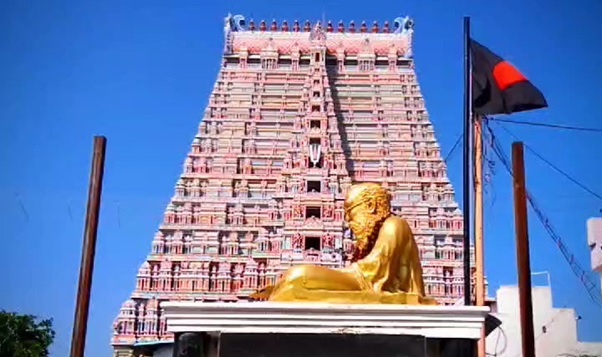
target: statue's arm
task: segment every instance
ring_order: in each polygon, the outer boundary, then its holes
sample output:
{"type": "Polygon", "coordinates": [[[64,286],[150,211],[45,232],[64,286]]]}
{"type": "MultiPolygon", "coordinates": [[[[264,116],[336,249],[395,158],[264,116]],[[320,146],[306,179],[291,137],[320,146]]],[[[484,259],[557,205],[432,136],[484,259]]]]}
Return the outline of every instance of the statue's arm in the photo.
{"type": "Polygon", "coordinates": [[[399,237],[402,233],[398,224],[394,221],[386,221],[381,229],[378,239],[369,255],[362,261],[363,265],[364,275],[371,285],[374,292],[379,293],[387,289],[388,283],[392,277],[391,266],[392,262],[396,259],[395,255],[397,242],[399,237]]]}
{"type": "Polygon", "coordinates": [[[419,249],[412,231],[408,223],[404,219],[403,224],[403,232],[402,239],[404,246],[404,260],[406,263],[408,271],[407,271],[409,282],[407,282],[407,291],[415,293],[425,297],[422,267],[420,259],[419,249]]]}

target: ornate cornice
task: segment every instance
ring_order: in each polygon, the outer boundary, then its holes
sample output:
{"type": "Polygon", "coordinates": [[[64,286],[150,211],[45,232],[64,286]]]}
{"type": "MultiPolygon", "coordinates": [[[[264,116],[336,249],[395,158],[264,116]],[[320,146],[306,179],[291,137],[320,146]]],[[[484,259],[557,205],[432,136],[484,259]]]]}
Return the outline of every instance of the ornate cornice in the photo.
{"type": "Polygon", "coordinates": [[[301,25],[296,19],[291,27],[286,20],[280,24],[274,19],[269,26],[265,20],[261,20],[258,27],[252,19],[247,25],[245,18],[241,15],[228,15],[225,19],[224,29],[225,41],[224,54],[261,54],[264,49],[268,47],[274,50],[280,55],[289,55],[295,53],[308,54],[315,45],[325,46],[328,54],[337,55],[343,54],[352,56],[365,53],[366,47],[370,48],[372,53],[379,56],[389,56],[393,53],[405,57],[411,57],[414,22],[409,16],[395,18],[391,29],[387,20],[382,27],[375,21],[371,27],[367,26],[365,20],[357,29],[353,20],[346,28],[341,20],[336,28],[328,21],[325,29],[319,21],[313,24],[308,21],[301,25]]]}

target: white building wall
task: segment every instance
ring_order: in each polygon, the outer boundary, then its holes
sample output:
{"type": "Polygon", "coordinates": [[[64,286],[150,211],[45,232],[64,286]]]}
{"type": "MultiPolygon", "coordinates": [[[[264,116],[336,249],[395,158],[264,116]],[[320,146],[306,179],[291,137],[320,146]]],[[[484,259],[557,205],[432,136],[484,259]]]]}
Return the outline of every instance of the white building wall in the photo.
{"type": "MultiPolygon", "coordinates": [[[[573,309],[566,309],[554,308],[552,304],[552,295],[550,287],[532,287],[533,315],[536,349],[536,356],[541,357],[574,356],[585,354],[597,356],[602,356],[602,343],[582,343],[577,340],[577,317],[573,309]]],[[[500,327],[489,335],[486,342],[488,356],[521,357],[521,332],[518,287],[512,286],[503,286],[496,293],[496,302],[492,308],[493,314],[503,322],[500,327]]]]}
{"type": "Polygon", "coordinates": [[[591,264],[592,270],[597,271],[601,274],[601,288],[602,286],[602,217],[598,217],[594,218],[590,218],[587,222],[588,240],[588,245],[590,249],[591,259],[591,264]]]}

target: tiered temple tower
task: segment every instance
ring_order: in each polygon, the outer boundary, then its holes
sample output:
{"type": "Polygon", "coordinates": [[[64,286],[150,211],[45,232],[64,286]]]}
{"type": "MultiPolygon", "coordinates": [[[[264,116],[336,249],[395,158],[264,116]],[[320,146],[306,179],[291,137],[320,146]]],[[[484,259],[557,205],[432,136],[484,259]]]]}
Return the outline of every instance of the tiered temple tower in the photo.
{"type": "Polygon", "coordinates": [[[339,267],[346,265],[353,250],[353,240],[344,222],[342,202],[351,182],[380,182],[391,191],[394,213],[408,220],[414,231],[420,250],[427,293],[445,304],[456,303],[463,295],[462,251],[463,222],[416,78],[412,56],[413,21],[408,18],[397,18],[390,28],[388,23],[356,26],[352,21],[348,26],[314,23],[261,22],[257,25],[251,20],[246,27],[242,16],[227,16],[225,23],[225,42],[222,65],[206,110],[161,225],[153,240],[151,253],[140,268],[134,292],[123,305],[115,322],[113,342],[118,356],[128,356],[131,345],[171,341],[161,309],[161,302],[166,300],[233,301],[244,300],[251,292],[273,281],[292,264],[317,264],[339,267]]]}

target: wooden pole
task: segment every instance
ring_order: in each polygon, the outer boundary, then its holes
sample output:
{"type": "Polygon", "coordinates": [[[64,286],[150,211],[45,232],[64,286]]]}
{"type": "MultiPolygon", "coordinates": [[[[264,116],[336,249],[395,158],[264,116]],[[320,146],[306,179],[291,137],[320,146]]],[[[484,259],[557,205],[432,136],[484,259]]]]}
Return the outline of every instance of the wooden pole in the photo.
{"type": "Polygon", "coordinates": [[[528,233],[527,206],[527,202],[523,151],[523,146],[522,142],[514,142],[512,145],[512,159],[514,202],[515,229],[516,241],[517,262],[519,293],[521,334],[522,342],[522,357],[535,357],[534,331],[533,320],[530,265],[528,233]]]}
{"type": "Polygon", "coordinates": [[[464,116],[463,120],[464,134],[463,157],[463,214],[464,238],[463,247],[464,269],[464,302],[465,306],[471,305],[471,280],[470,257],[470,167],[471,162],[470,157],[470,151],[472,125],[471,120],[471,102],[472,98],[470,90],[470,18],[464,16],[464,116]]]}
{"type": "Polygon", "coordinates": [[[84,232],[84,236],[77,294],[73,331],[71,345],[71,357],[83,357],[84,355],[87,326],[93,271],[99,212],[101,197],[106,144],[106,138],[101,136],[96,136],[94,139],[92,165],[89,183],[88,201],[87,208],[84,232]]]}
{"type": "MultiPolygon", "coordinates": [[[[477,306],[485,306],[485,300],[484,263],[483,221],[483,162],[482,157],[483,153],[482,142],[482,119],[479,115],[474,118],[474,213],[474,225],[475,247],[475,274],[476,278],[475,291],[475,301],[477,306]]],[[[485,357],[486,353],[485,337],[485,326],[483,325],[481,332],[481,337],[478,343],[478,357],[485,357]]]]}

